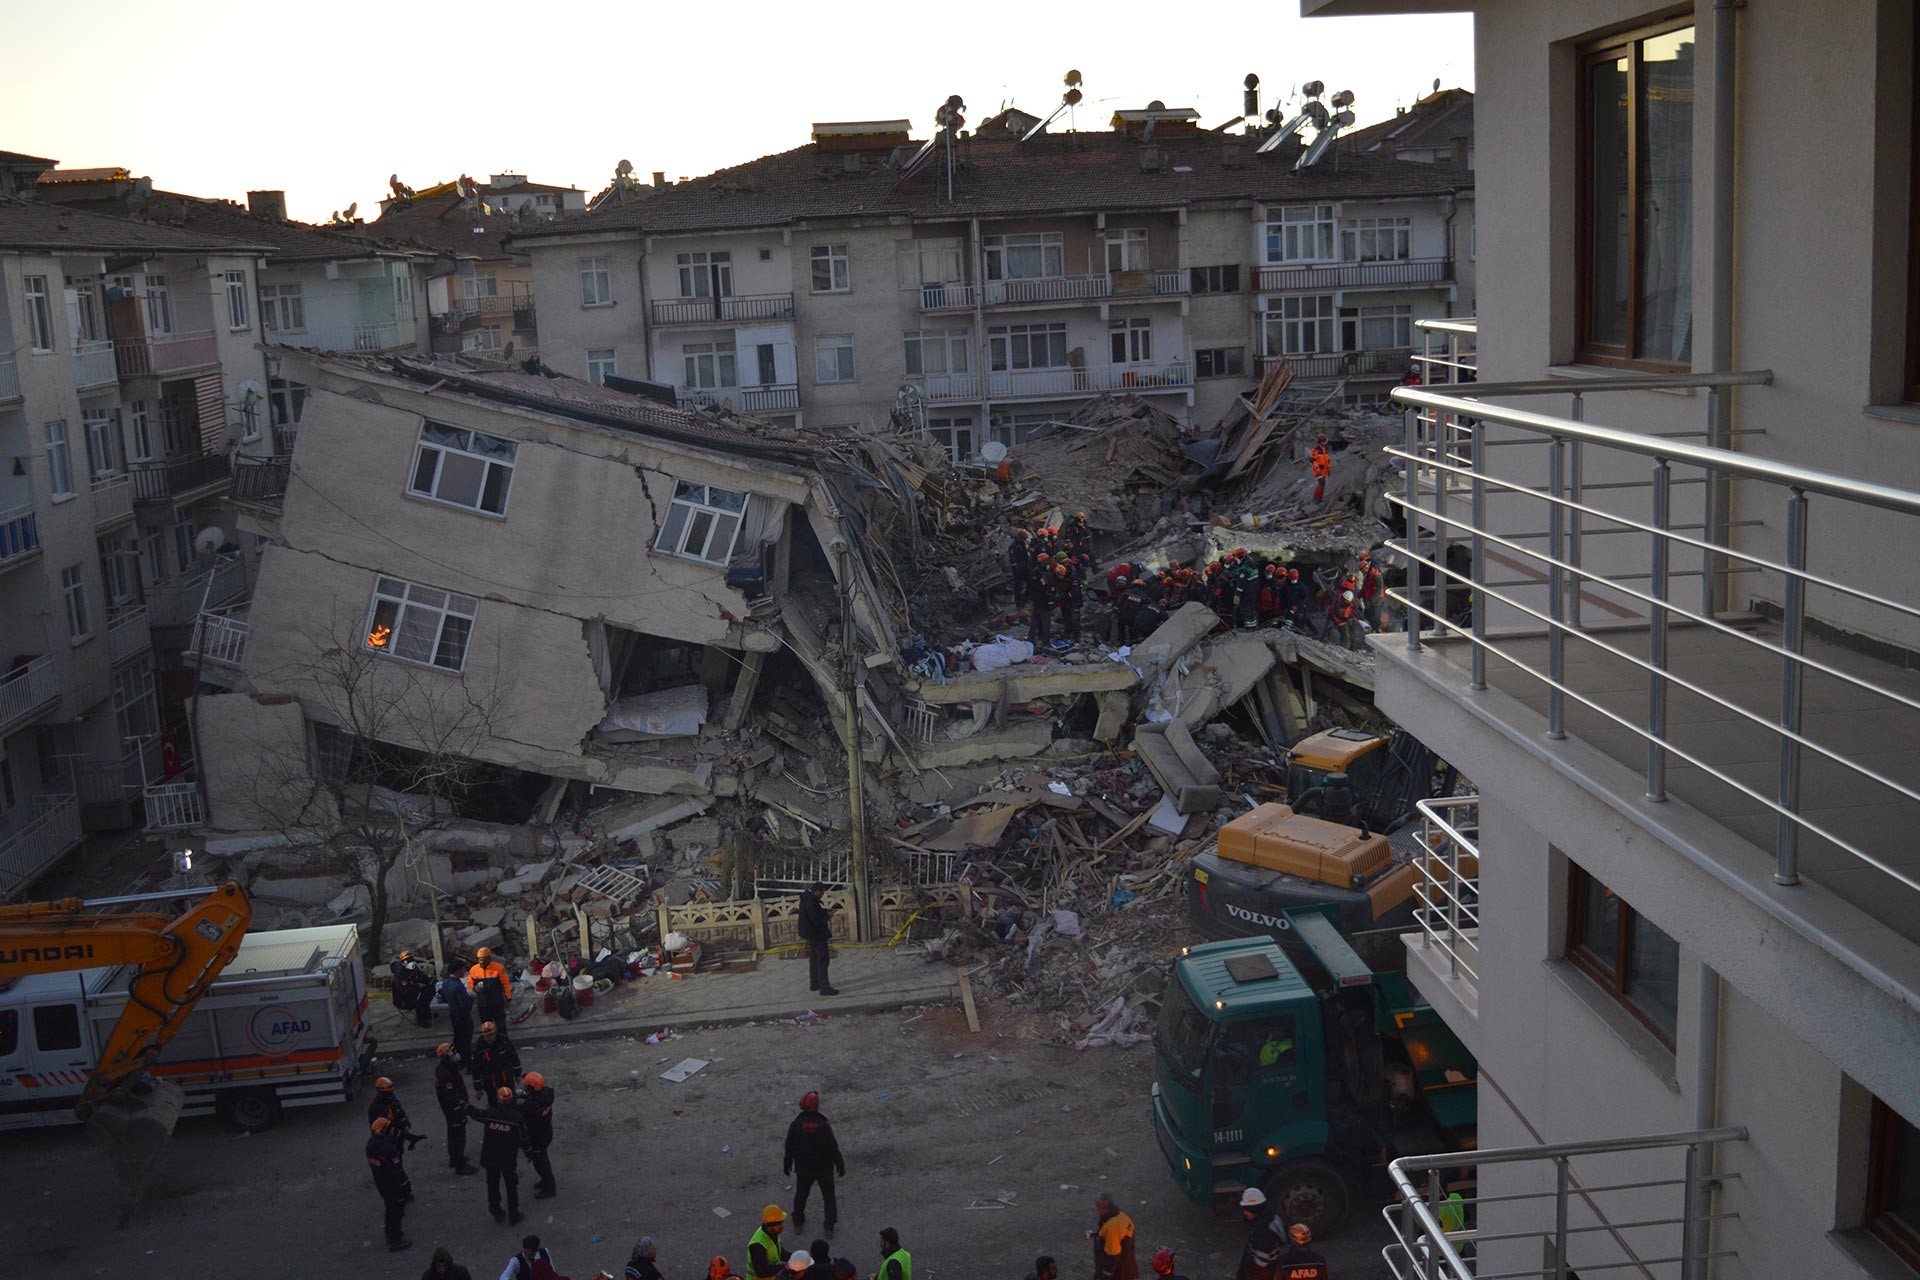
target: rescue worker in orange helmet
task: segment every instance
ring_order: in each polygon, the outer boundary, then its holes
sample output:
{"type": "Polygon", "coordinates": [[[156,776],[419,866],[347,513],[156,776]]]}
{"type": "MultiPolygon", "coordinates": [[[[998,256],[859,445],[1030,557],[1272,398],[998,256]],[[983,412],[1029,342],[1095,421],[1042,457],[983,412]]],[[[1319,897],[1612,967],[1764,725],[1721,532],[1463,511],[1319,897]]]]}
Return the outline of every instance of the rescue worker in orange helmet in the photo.
{"type": "Polygon", "coordinates": [[[368,1107],[368,1122],[384,1117],[392,1123],[391,1138],[397,1143],[404,1143],[409,1150],[425,1139],[412,1131],[406,1109],[397,1098],[393,1079],[382,1075],[375,1081],[375,1094],[368,1107]]]}
{"type": "Polygon", "coordinates": [[[1312,1238],[1310,1230],[1304,1223],[1294,1223],[1288,1229],[1289,1246],[1276,1260],[1273,1273],[1276,1280],[1329,1280],[1328,1262],[1322,1254],[1308,1247],[1312,1238]]]}
{"type": "Polygon", "coordinates": [[[492,1104],[483,1109],[469,1104],[468,1115],[483,1127],[481,1165],[485,1169],[489,1209],[496,1222],[505,1221],[512,1225],[524,1219],[519,1207],[517,1165],[525,1138],[524,1120],[518,1107],[514,1105],[512,1088],[501,1086],[492,1095],[492,1104]],[[501,1198],[504,1185],[505,1210],[501,1198]]]}
{"type": "Polygon", "coordinates": [[[556,1194],[557,1187],[548,1153],[552,1140],[552,1115],[555,1098],[555,1091],[538,1071],[528,1071],[524,1077],[525,1093],[519,1101],[525,1125],[525,1153],[538,1178],[533,1197],[537,1199],[549,1198],[556,1194]]]}
{"type": "Polygon", "coordinates": [[[405,1173],[401,1148],[394,1139],[392,1122],[382,1115],[372,1120],[365,1152],[377,1190],[383,1201],[385,1238],[390,1251],[404,1250],[412,1243],[404,1234],[402,1224],[406,1204],[412,1197],[409,1179],[405,1173]]]}
{"type": "Polygon", "coordinates": [[[516,1048],[496,1023],[489,1021],[481,1024],[481,1039],[474,1049],[471,1067],[477,1092],[483,1099],[492,1097],[500,1087],[513,1087],[519,1078],[521,1066],[516,1048]]]}
{"type": "Polygon", "coordinates": [[[481,1020],[505,1021],[507,1004],[511,999],[511,981],[506,967],[493,958],[491,950],[482,946],[475,953],[476,961],[467,974],[466,985],[474,997],[477,1015],[481,1020]]]}
{"type": "Polygon", "coordinates": [[[447,1151],[449,1166],[456,1175],[471,1175],[479,1170],[468,1161],[466,1154],[468,1107],[471,1096],[453,1043],[443,1043],[438,1047],[434,1075],[435,1095],[447,1127],[447,1151]]]}
{"type": "Polygon", "coordinates": [[[707,1273],[708,1280],[742,1280],[732,1270],[728,1259],[720,1255],[715,1255],[710,1261],[707,1273]]]}
{"type": "Polygon", "coordinates": [[[1321,434],[1309,454],[1310,471],[1316,481],[1313,497],[1314,501],[1324,501],[1326,482],[1331,474],[1331,453],[1326,436],[1321,434]]]}

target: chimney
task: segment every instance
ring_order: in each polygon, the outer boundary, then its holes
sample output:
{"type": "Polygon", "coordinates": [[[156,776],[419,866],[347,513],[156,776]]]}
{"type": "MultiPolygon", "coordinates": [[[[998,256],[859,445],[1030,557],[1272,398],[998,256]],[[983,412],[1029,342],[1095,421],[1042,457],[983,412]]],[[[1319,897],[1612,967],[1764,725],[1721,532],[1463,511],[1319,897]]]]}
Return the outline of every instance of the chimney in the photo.
{"type": "Polygon", "coordinates": [[[664,188],[667,184],[665,171],[652,171],[652,186],[657,189],[664,188]]]}
{"type": "Polygon", "coordinates": [[[1455,134],[1451,139],[1451,163],[1455,168],[1466,169],[1470,167],[1470,140],[1468,136],[1455,134]]]}
{"type": "Polygon", "coordinates": [[[249,212],[261,217],[283,222],[287,220],[285,194],[283,190],[259,190],[247,192],[247,205],[249,212]]]}

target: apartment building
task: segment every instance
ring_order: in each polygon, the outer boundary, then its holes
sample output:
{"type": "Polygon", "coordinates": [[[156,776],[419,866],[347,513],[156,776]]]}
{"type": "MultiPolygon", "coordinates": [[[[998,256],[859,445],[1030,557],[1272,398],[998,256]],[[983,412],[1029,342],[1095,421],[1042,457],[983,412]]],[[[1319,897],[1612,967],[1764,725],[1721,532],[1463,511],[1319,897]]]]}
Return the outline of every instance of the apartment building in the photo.
{"type": "Polygon", "coordinates": [[[1474,95],[1469,89],[1437,89],[1387,120],[1352,131],[1344,141],[1349,150],[1416,162],[1448,164],[1456,168],[1473,169],[1474,95]]]}
{"type": "MultiPolygon", "coordinates": [[[[1666,5],[1604,0],[1549,5],[1483,0],[1474,9],[1483,266],[1471,400],[1442,386],[1395,393],[1411,409],[1404,551],[1426,582],[1412,597],[1427,631],[1376,639],[1381,708],[1483,786],[1477,799],[1446,806],[1442,847],[1478,853],[1428,882],[1434,906],[1409,942],[1409,974],[1480,1060],[1477,1205],[1434,1213],[1447,1173],[1410,1161],[1393,1262],[1399,1275],[1913,1276],[1920,1264],[1920,856],[1911,833],[1920,809],[1920,581],[1912,554],[1920,524],[1920,297],[1914,199],[1919,39],[1912,5],[1891,0],[1666,5]],[[1851,107],[1845,127],[1806,130],[1802,111],[1844,84],[1851,107]]],[[[1362,0],[1303,0],[1302,11],[1326,16],[1428,7],[1362,0]]]]}
{"type": "Polygon", "coordinates": [[[7,657],[0,683],[0,897],[15,895],[94,826],[125,826],[137,820],[142,792],[182,766],[156,694],[155,633],[191,624],[223,563],[200,531],[223,521],[218,504],[230,481],[229,449],[264,421],[264,407],[241,389],[262,384],[254,274],[261,244],[0,195],[0,649],[7,657]]]}
{"type": "Polygon", "coordinates": [[[810,144],[689,182],[645,188],[645,199],[610,197],[583,218],[520,232],[511,243],[530,258],[542,317],[542,360],[554,369],[601,383],[612,376],[672,385],[682,404],[724,403],[775,422],[822,427],[885,424],[902,407],[958,458],[975,456],[990,439],[1010,444],[1098,392],[1139,394],[1182,420],[1211,421],[1229,410],[1271,359],[1286,356],[1302,378],[1349,378],[1351,394],[1378,396],[1407,370],[1413,321],[1472,311],[1472,263],[1462,255],[1472,202],[1471,175],[1443,165],[1406,163],[1334,149],[1306,168],[1297,137],[1259,155],[1260,135],[1202,131],[1190,110],[1117,112],[1108,131],[1025,134],[1033,118],[1007,111],[973,132],[914,142],[903,120],[816,124],[810,144]]]}

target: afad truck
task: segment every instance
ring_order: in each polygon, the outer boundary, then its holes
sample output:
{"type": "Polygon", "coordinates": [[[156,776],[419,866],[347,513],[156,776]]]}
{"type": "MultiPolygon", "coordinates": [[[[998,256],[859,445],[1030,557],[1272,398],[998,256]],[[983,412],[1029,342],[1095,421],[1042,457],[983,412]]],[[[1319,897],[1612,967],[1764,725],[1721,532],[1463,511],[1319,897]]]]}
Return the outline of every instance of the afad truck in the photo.
{"type": "MultiPolygon", "coordinates": [[[[219,1114],[237,1128],[255,1132],[272,1127],[284,1108],[349,1100],[373,1047],[367,1033],[367,995],[356,927],[347,924],[247,934],[233,959],[182,1022],[151,1067],[153,1077],[179,1085],[186,1095],[182,1115],[219,1114]]],[[[127,1002],[135,966],[110,966],[29,975],[0,985],[0,1130],[77,1123],[74,1109],[127,1002]]]]}
{"type": "Polygon", "coordinates": [[[1189,1198],[1204,1205],[1236,1199],[1246,1187],[1260,1187],[1290,1222],[1306,1223],[1318,1237],[1335,1229],[1392,1158],[1467,1149],[1472,1144],[1476,1117],[1476,1064],[1430,1006],[1418,1000],[1403,974],[1369,969],[1336,926],[1338,906],[1279,909],[1291,945],[1285,950],[1269,936],[1241,938],[1193,945],[1174,963],[1155,1036],[1156,1076],[1151,1102],[1157,1141],[1174,1179],[1189,1198]]]}

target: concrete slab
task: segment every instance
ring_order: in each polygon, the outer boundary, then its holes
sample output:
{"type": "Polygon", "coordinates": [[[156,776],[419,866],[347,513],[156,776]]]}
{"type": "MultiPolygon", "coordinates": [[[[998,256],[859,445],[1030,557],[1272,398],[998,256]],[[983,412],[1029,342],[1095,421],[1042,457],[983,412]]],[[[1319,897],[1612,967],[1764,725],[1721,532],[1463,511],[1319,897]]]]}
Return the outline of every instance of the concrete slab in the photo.
{"type": "Polygon", "coordinates": [[[1053,741],[1053,727],[1050,719],[1026,719],[1000,730],[974,734],[966,738],[915,746],[915,758],[923,769],[940,768],[977,763],[982,761],[1031,757],[1045,751],[1053,741]]]}

